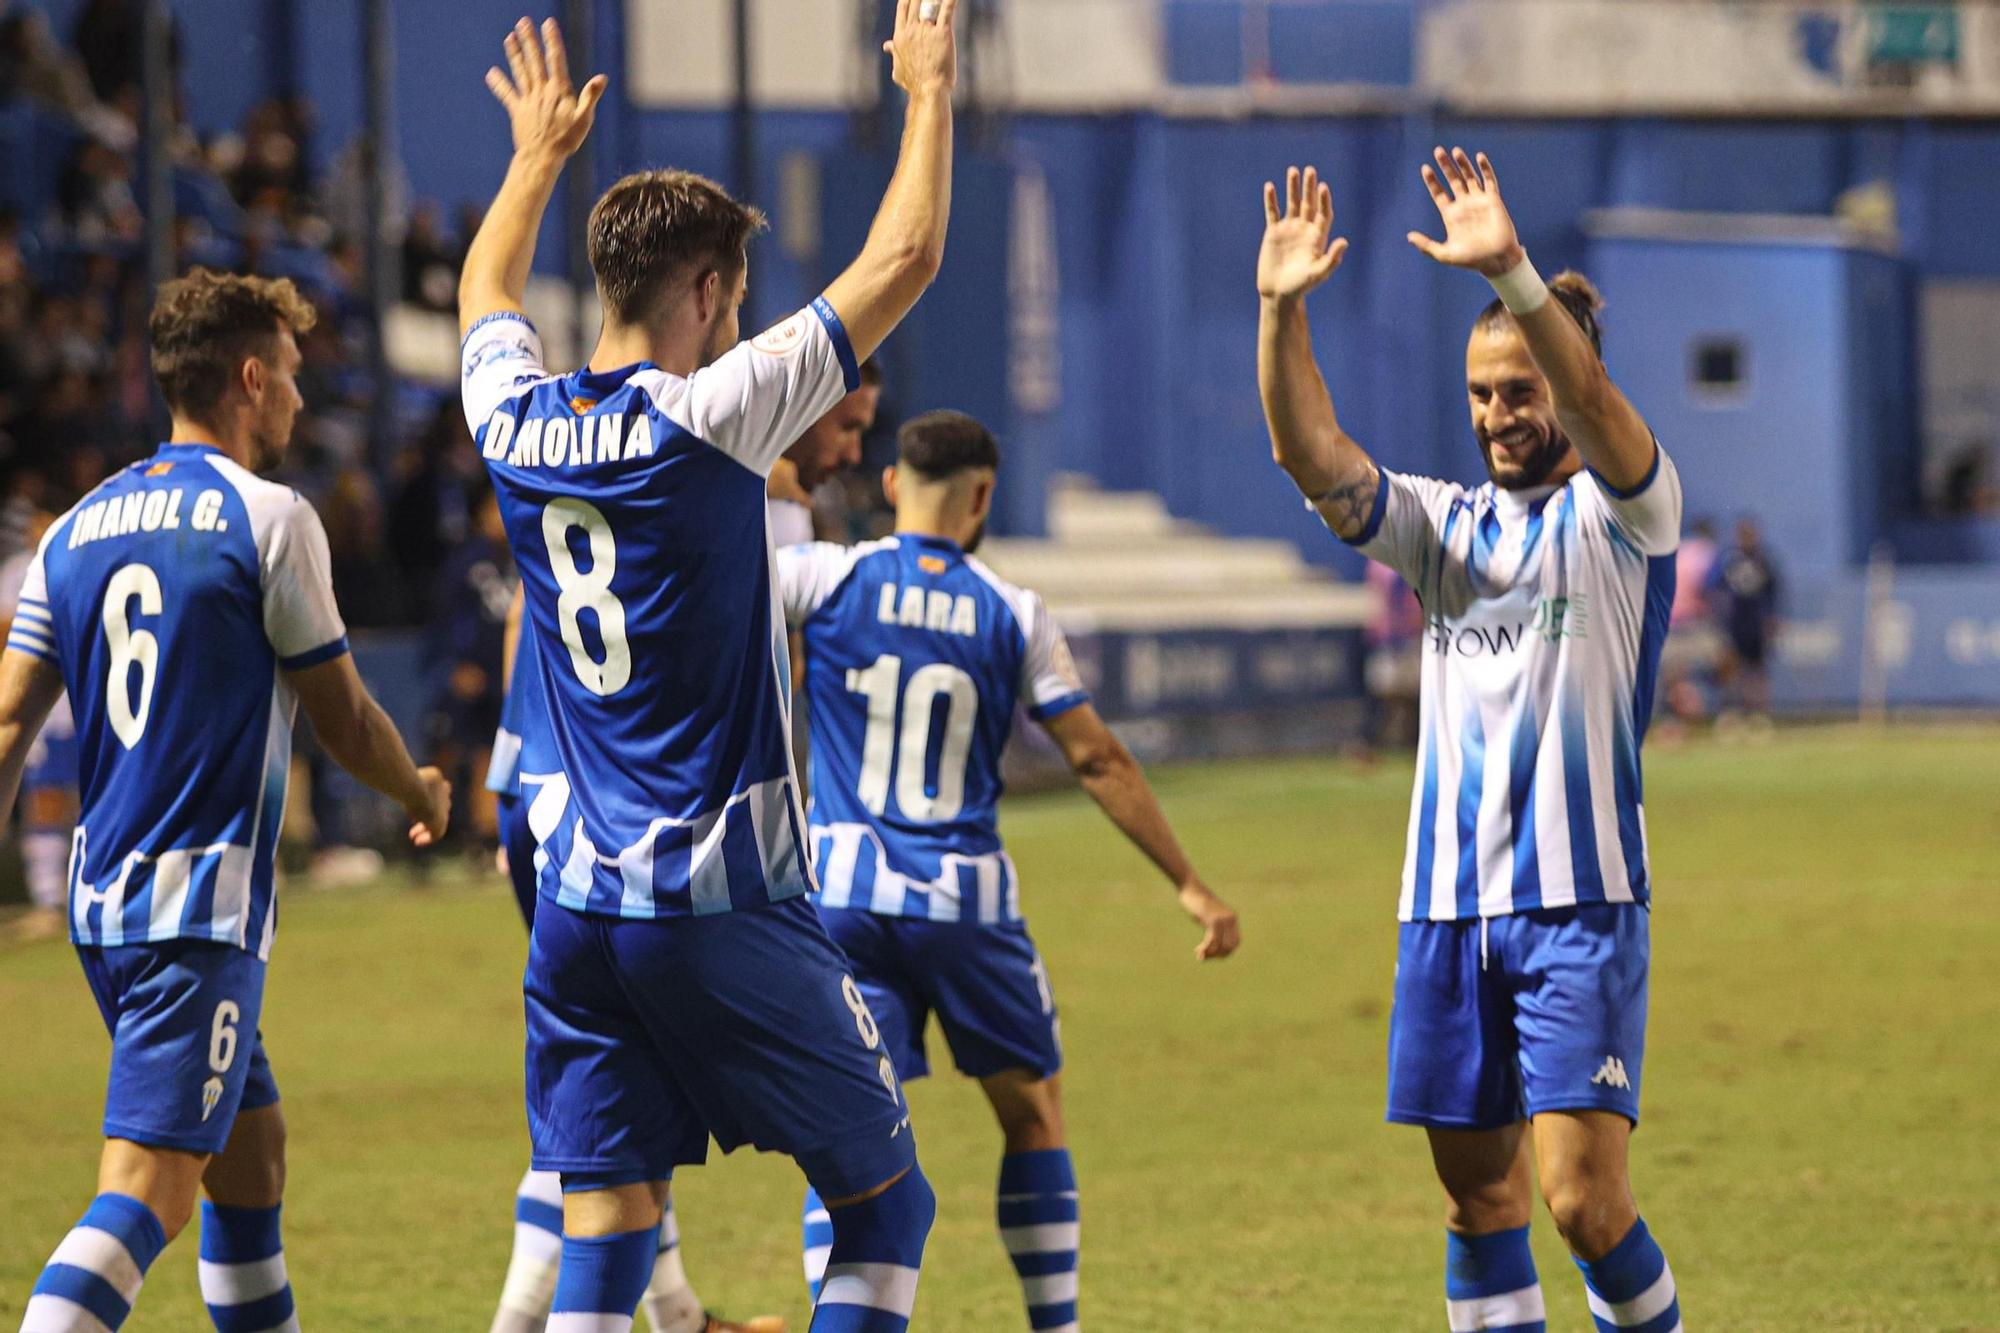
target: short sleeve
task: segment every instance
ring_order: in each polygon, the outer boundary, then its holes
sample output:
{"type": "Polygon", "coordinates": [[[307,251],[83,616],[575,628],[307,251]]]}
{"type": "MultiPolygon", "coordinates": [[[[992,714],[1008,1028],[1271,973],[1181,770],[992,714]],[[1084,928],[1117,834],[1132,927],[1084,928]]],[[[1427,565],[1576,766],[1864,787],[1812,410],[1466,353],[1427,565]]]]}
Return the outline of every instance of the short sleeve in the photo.
{"type": "Polygon", "coordinates": [[[530,320],[517,311],[499,311],[481,318],[467,333],[461,348],[461,390],[468,426],[476,437],[502,403],[519,393],[524,386],[548,378],[542,343],[530,320]]]}
{"type": "MultiPolygon", "coordinates": [[[[1381,467],[1379,485],[1373,509],[1361,533],[1349,543],[1359,552],[1391,568],[1414,587],[1423,587],[1426,566],[1441,548],[1444,522],[1453,505],[1466,496],[1464,488],[1454,483],[1404,474],[1381,467]]],[[[1309,500],[1308,505],[1326,521],[1326,513],[1309,500]]]]}
{"type": "Polygon", "coordinates": [[[1595,511],[1647,557],[1670,555],[1679,547],[1682,526],[1684,499],[1677,468],[1664,449],[1656,443],[1652,469],[1636,488],[1622,492],[1594,472],[1588,474],[1593,485],[1578,488],[1584,498],[1579,512],[1595,511]]]}
{"type": "Polygon", "coordinates": [[[844,325],[823,298],[751,341],[744,342],[690,378],[680,413],[668,411],[699,439],[724,452],[760,476],[767,476],[779,457],[860,382],[859,371],[844,325]]]}
{"type": "Polygon", "coordinates": [[[322,524],[310,504],[297,496],[270,528],[262,561],[264,625],[267,637],[286,670],[302,670],[338,658],[349,650],[345,627],[337,607],[331,581],[328,544],[322,524]]]}
{"type": "Polygon", "coordinates": [[[1017,607],[1026,641],[1026,651],[1022,667],[1021,695],[1031,719],[1045,723],[1086,703],[1090,697],[1081,680],[1064,633],[1038,594],[1024,591],[1017,607]]]}
{"type": "Polygon", "coordinates": [[[784,547],[776,553],[776,568],[780,594],[788,624],[796,629],[820,609],[851,571],[859,556],[853,549],[830,543],[811,543],[784,547]]]}
{"type": "Polygon", "coordinates": [[[44,555],[46,542],[26,562],[6,647],[61,665],[48,596],[44,555]]]}

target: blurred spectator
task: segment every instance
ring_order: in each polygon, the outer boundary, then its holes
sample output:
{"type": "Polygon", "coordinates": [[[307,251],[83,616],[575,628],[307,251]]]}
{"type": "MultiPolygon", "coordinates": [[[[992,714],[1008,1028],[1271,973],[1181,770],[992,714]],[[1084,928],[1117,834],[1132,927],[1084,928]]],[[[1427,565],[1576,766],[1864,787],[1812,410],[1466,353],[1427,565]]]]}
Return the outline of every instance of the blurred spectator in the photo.
{"type": "Polygon", "coordinates": [[[447,560],[437,589],[438,616],[431,622],[428,658],[433,691],[428,720],[429,760],[450,776],[462,807],[454,816],[454,827],[469,830],[487,852],[497,845],[496,798],[485,789],[484,777],[501,711],[505,623],[515,592],[515,576],[497,495],[483,476],[466,486],[465,506],[472,516],[471,533],[447,560]]]}
{"type": "Polygon", "coordinates": [[[129,245],[137,242],[144,236],[144,218],[138,204],[132,160],[124,153],[99,138],[89,137],[80,142],[59,186],[58,205],[65,225],[74,239],[86,247],[129,245]]]}
{"type": "Polygon", "coordinates": [[[1674,734],[1674,729],[1704,721],[1708,711],[1703,681],[1716,667],[1721,646],[1710,608],[1709,584],[1718,553],[1713,524],[1705,518],[1695,520],[1676,554],[1676,590],[1670,616],[1670,626],[1662,657],[1662,699],[1668,715],[1668,735],[1674,734]]]}
{"type": "MultiPolygon", "coordinates": [[[[111,106],[138,104],[144,77],[144,0],[87,0],[74,26],[72,40],[97,100],[111,106]]],[[[169,38],[170,62],[175,87],[179,85],[180,40],[177,22],[169,38]]]]}
{"type": "Polygon", "coordinates": [[[34,9],[15,9],[0,16],[0,101],[27,100],[82,118],[94,110],[94,96],[80,60],[62,48],[53,35],[45,15],[34,9]]]}
{"type": "Polygon", "coordinates": [[[1376,595],[1376,603],[1364,628],[1365,683],[1371,705],[1367,741],[1371,749],[1413,745],[1417,737],[1417,717],[1420,689],[1424,612],[1412,588],[1388,566],[1370,560],[1365,570],[1365,585],[1376,595]]]}
{"type": "Polygon", "coordinates": [[[407,302],[438,313],[455,314],[457,309],[457,289],[461,264],[461,250],[445,232],[442,211],[435,201],[420,201],[411,217],[408,231],[404,239],[402,262],[402,297],[407,302]]]}
{"type": "Polygon", "coordinates": [[[434,607],[433,594],[451,550],[467,537],[470,526],[464,502],[466,483],[485,475],[457,401],[442,401],[422,437],[397,463],[398,480],[388,517],[388,540],[391,554],[414,603],[406,609],[412,623],[428,623],[434,607]]]}
{"type": "Polygon", "coordinates": [[[1941,508],[1947,517],[1973,517],[2000,514],[2000,480],[1994,473],[1995,446],[1991,440],[1978,440],[1969,444],[1952,458],[1945,475],[1941,492],[1941,508]]]}
{"type": "Polygon", "coordinates": [[[1762,729],[1770,725],[1770,692],[1767,658],[1775,636],[1780,598],[1780,577],[1754,518],[1746,516],[1738,521],[1734,545],[1719,557],[1709,578],[1709,588],[1716,621],[1723,637],[1721,683],[1725,699],[1724,721],[1733,723],[1746,717],[1762,729]]]}

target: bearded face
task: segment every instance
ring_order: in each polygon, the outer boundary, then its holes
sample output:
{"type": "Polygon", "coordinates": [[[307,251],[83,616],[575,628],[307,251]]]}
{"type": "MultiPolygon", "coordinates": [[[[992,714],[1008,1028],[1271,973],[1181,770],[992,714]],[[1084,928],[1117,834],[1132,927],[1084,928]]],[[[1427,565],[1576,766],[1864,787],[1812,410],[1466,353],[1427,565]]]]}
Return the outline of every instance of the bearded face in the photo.
{"type": "Polygon", "coordinates": [[[1547,383],[1519,334],[1510,324],[1475,330],[1467,352],[1467,387],[1473,430],[1491,479],[1499,489],[1522,490],[1549,485],[1578,470],[1580,463],[1571,442],[1561,429],[1547,383]]]}

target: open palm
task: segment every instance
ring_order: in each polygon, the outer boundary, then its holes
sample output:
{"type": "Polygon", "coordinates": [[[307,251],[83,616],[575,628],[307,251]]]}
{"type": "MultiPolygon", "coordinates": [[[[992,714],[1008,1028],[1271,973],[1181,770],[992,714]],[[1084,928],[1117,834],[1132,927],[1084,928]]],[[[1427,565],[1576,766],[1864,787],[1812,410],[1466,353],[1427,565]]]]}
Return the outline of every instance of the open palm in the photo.
{"type": "Polygon", "coordinates": [[[1422,177],[1445,224],[1446,235],[1442,243],[1415,231],[1407,235],[1412,245],[1438,262],[1497,277],[1515,266],[1523,256],[1515,226],[1502,198],[1491,162],[1482,152],[1474,162],[1461,148],[1446,152],[1442,147],[1434,149],[1435,166],[1427,163],[1422,169],[1422,177]]]}
{"type": "Polygon", "coordinates": [[[539,33],[524,17],[504,41],[509,73],[493,68],[487,74],[486,84],[509,113],[516,151],[567,158],[580,148],[594,123],[597,106],[609,83],[602,74],[590,80],[580,92],[573,85],[566,49],[558,23],[550,18],[539,33]]]}
{"type": "Polygon", "coordinates": [[[1282,211],[1277,186],[1266,183],[1264,200],[1267,225],[1258,264],[1258,291],[1265,300],[1292,300],[1306,295],[1330,278],[1342,262],[1350,244],[1344,237],[1330,242],[1334,213],[1330,188],[1319,180],[1316,168],[1289,168],[1282,211]]]}

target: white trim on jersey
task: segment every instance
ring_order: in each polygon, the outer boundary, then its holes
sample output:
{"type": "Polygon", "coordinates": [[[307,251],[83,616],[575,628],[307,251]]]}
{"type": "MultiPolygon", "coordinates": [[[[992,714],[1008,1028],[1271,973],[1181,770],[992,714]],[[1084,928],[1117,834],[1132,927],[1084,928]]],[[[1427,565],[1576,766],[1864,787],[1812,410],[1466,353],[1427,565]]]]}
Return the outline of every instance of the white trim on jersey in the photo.
{"type": "Polygon", "coordinates": [[[1006,581],[979,560],[967,554],[964,564],[1002,598],[1013,614],[1026,642],[1019,688],[1021,698],[1031,717],[1041,721],[1086,700],[1086,692],[1062,631],[1039,594],[1006,581]]]}
{"type": "Polygon", "coordinates": [[[344,643],[346,631],[333,591],[329,547],[323,526],[313,506],[292,489],[260,478],[218,452],[205,457],[216,473],[235,490],[249,515],[258,559],[265,635],[283,666],[313,665],[339,653],[331,650],[344,643]]]}
{"type": "Polygon", "coordinates": [[[865,824],[816,824],[808,831],[819,872],[821,905],[830,908],[856,908],[890,916],[920,916],[935,922],[976,921],[982,925],[1021,921],[1018,872],[1005,850],[974,856],[943,853],[937,878],[927,881],[897,872],[889,865],[886,848],[876,828],[865,824]],[[867,876],[861,876],[863,844],[871,849],[867,876]],[[909,911],[913,903],[924,908],[922,914],[909,911]]]}
{"type": "Polygon", "coordinates": [[[661,369],[642,369],[630,377],[663,416],[764,479],[778,459],[858,383],[844,329],[822,299],[753,340],[741,343],[710,365],[684,377],[661,369]]]}

